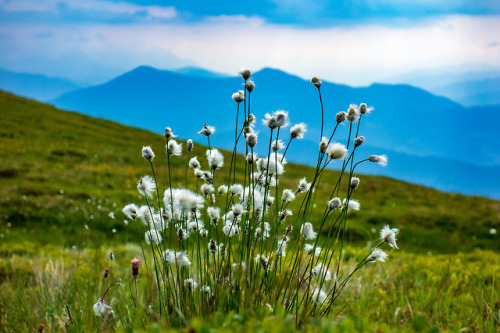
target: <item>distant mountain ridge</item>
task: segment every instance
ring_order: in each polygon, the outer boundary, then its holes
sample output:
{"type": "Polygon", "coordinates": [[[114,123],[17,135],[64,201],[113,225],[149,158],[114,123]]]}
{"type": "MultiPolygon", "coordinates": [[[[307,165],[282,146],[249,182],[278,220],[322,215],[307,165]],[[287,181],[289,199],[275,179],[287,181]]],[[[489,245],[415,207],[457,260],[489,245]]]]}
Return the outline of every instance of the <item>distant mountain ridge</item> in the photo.
{"type": "Polygon", "coordinates": [[[0,89],[26,97],[41,101],[47,101],[57,97],[64,93],[81,88],[81,86],[75,83],[65,79],[53,78],[38,74],[18,73],[10,71],[4,69],[0,69],[0,89]]]}
{"type": "MultiPolygon", "coordinates": [[[[485,185],[478,181],[464,182],[465,178],[474,178],[478,172],[489,174],[500,166],[500,151],[495,143],[500,117],[500,106],[467,108],[447,98],[436,96],[422,89],[407,85],[373,84],[367,87],[356,88],[324,81],[321,89],[325,110],[325,134],[332,131],[336,112],[348,109],[349,104],[365,102],[375,107],[375,112],[362,118],[360,134],[366,136],[368,146],[400,154],[393,169],[389,168],[383,174],[396,177],[403,180],[451,191],[492,196],[500,195],[492,189],[493,184],[485,185]],[[436,164],[436,168],[429,170],[416,162],[420,157],[450,162],[436,164]],[[460,165],[461,174],[450,179],[449,167],[455,165],[460,165]],[[430,172],[441,177],[442,183],[436,183],[430,172]],[[489,121],[475,124],[483,117],[489,121]]],[[[66,93],[50,102],[58,107],[78,111],[93,116],[105,118],[160,133],[168,124],[181,138],[191,138],[197,141],[204,140],[197,133],[205,122],[217,126],[217,131],[212,140],[213,145],[231,149],[231,139],[234,135],[234,124],[236,105],[231,99],[231,93],[243,88],[241,78],[197,73],[191,70],[183,73],[161,70],[146,66],[141,66],[106,83],[66,93]]],[[[317,142],[319,138],[321,115],[317,89],[310,82],[276,69],[266,68],[252,75],[256,87],[250,98],[251,110],[260,121],[266,112],[281,109],[289,110],[292,123],[305,122],[310,127],[305,140],[317,142]]],[[[304,159],[308,152],[299,142],[288,154],[289,160],[310,164],[311,160],[304,159]]],[[[348,126],[339,126],[336,138],[347,138],[348,126]]],[[[266,142],[268,133],[261,128],[259,142],[266,142]]],[[[288,139],[288,134],[283,134],[283,140],[288,139]]]]}

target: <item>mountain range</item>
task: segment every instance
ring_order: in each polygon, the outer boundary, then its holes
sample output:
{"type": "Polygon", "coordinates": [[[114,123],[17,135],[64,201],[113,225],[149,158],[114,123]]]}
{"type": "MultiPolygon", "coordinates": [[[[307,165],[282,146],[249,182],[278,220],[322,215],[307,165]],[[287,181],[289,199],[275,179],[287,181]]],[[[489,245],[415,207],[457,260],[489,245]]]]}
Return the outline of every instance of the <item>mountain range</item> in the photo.
{"type": "MultiPolygon", "coordinates": [[[[349,104],[365,102],[375,107],[374,111],[362,119],[360,133],[366,137],[366,144],[360,150],[360,156],[386,153],[390,158],[389,166],[383,169],[370,164],[361,165],[359,171],[387,176],[448,191],[500,198],[500,151],[495,143],[500,117],[500,106],[466,107],[449,99],[434,95],[422,89],[407,85],[374,84],[367,87],[353,87],[323,81],[321,90],[324,107],[324,131],[328,136],[334,128],[336,112],[348,109],[349,104]]],[[[69,92],[49,101],[56,106],[162,133],[165,126],[170,126],[179,137],[205,143],[205,138],[197,133],[205,123],[215,126],[218,131],[210,138],[213,145],[232,150],[234,135],[234,126],[237,104],[230,99],[232,93],[242,88],[242,80],[238,77],[231,77],[195,68],[191,68],[175,71],[159,70],[151,67],[141,66],[105,83],[69,92]]],[[[315,153],[310,150],[310,142],[319,142],[321,122],[321,112],[317,89],[308,81],[275,69],[265,68],[251,76],[257,85],[250,98],[251,111],[261,120],[265,113],[280,109],[288,110],[292,123],[304,122],[308,124],[309,130],[303,142],[294,142],[287,154],[288,159],[296,163],[314,164],[315,153]]],[[[265,155],[269,134],[258,121],[260,154],[265,155]]],[[[333,139],[344,143],[348,134],[348,126],[341,125],[333,139]]],[[[288,140],[289,134],[281,132],[282,141],[288,140]]]]}

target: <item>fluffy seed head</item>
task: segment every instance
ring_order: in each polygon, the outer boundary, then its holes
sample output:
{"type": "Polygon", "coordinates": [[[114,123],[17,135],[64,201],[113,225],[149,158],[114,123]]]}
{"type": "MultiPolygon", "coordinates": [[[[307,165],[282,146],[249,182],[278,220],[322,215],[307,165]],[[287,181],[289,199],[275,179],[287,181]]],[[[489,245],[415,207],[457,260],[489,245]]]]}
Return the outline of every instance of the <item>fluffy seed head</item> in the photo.
{"type": "Polygon", "coordinates": [[[255,87],[255,83],[253,81],[249,80],[245,83],[245,85],[246,89],[250,92],[252,92],[253,91],[255,87]]]}
{"type": "Polygon", "coordinates": [[[386,155],[372,155],[369,157],[369,161],[372,162],[378,163],[380,165],[384,167],[387,166],[388,159],[386,155]]]}
{"type": "Polygon", "coordinates": [[[232,196],[240,195],[241,196],[243,192],[243,186],[240,184],[234,184],[230,186],[229,191],[230,191],[232,196]]]}
{"type": "Polygon", "coordinates": [[[273,116],[268,113],[265,114],[265,119],[262,121],[265,126],[272,130],[278,127],[276,117],[273,116]]]}
{"type": "Polygon", "coordinates": [[[201,166],[198,160],[197,161],[197,156],[196,156],[192,158],[191,158],[189,162],[189,167],[192,169],[199,169],[201,166]]]}
{"type": "Polygon", "coordinates": [[[150,146],[146,146],[142,148],[142,155],[146,160],[151,161],[154,159],[155,155],[151,147],[150,146]]]}
{"type": "Polygon", "coordinates": [[[135,220],[138,214],[138,207],[134,204],[129,204],[125,206],[122,211],[127,217],[133,220],[135,220]]]}
{"type": "Polygon", "coordinates": [[[247,154],[246,159],[246,160],[248,164],[252,164],[256,161],[258,157],[257,154],[253,153],[251,153],[251,152],[247,154]]]}
{"type": "Polygon", "coordinates": [[[338,143],[331,143],[333,144],[329,144],[326,151],[330,159],[342,159],[346,157],[347,151],[346,147],[342,144],[338,143]]]}
{"type": "Polygon", "coordinates": [[[215,127],[204,124],[204,125],[201,131],[197,133],[204,135],[208,137],[215,132],[215,127]]]}
{"type": "Polygon", "coordinates": [[[206,151],[206,155],[209,166],[211,170],[216,170],[222,167],[224,162],[224,158],[222,154],[216,149],[209,149],[206,151]]]}
{"type": "Polygon", "coordinates": [[[318,288],[315,288],[312,293],[311,297],[313,301],[317,303],[322,304],[326,301],[327,297],[327,294],[322,290],[318,288]]]}
{"type": "Polygon", "coordinates": [[[206,197],[215,191],[213,185],[209,184],[204,184],[200,186],[200,190],[203,194],[206,197]]]}
{"type": "Polygon", "coordinates": [[[295,195],[292,190],[288,189],[284,189],[283,191],[281,203],[282,201],[282,205],[283,203],[293,201],[295,199],[295,195]]]}
{"type": "Polygon", "coordinates": [[[239,73],[241,76],[245,81],[249,79],[252,74],[251,70],[246,68],[242,68],[244,69],[241,69],[239,73]]]}
{"type": "Polygon", "coordinates": [[[278,110],[273,113],[273,115],[276,119],[276,123],[277,127],[286,127],[289,125],[288,116],[288,112],[283,110],[278,110]]]}
{"type": "Polygon", "coordinates": [[[334,198],[328,202],[328,206],[330,210],[333,210],[339,208],[341,205],[342,204],[340,199],[337,197],[335,198],[334,198]]]}
{"type": "Polygon", "coordinates": [[[198,287],[198,285],[192,278],[184,280],[184,285],[190,294],[191,293],[198,287]]]}
{"type": "Polygon", "coordinates": [[[328,139],[326,137],[322,137],[320,142],[319,145],[319,149],[320,153],[325,153],[327,151],[328,145],[328,139]]]}
{"type": "Polygon", "coordinates": [[[149,176],[143,176],[139,181],[137,187],[138,190],[143,196],[148,197],[152,197],[153,192],[156,188],[156,186],[155,182],[153,178],[149,176]]]}
{"type": "Polygon", "coordinates": [[[362,114],[368,114],[372,111],[373,111],[374,108],[372,107],[367,107],[367,104],[365,103],[361,103],[359,107],[359,113],[362,114]]]}
{"type": "Polygon", "coordinates": [[[167,145],[166,147],[167,149],[167,154],[170,155],[180,156],[182,152],[182,144],[180,144],[176,141],[174,140],[170,140],[167,145]]]}
{"type": "Polygon", "coordinates": [[[246,137],[246,141],[249,147],[253,148],[254,147],[255,147],[258,141],[258,137],[256,133],[249,133],[246,137]]]}
{"type": "Polygon", "coordinates": [[[220,209],[216,207],[208,207],[207,210],[208,215],[211,220],[215,225],[220,217],[220,209]]]}
{"type": "Polygon", "coordinates": [[[302,178],[299,182],[296,193],[302,193],[306,192],[310,189],[311,185],[311,183],[308,183],[306,179],[307,178],[302,178]]]}
{"type": "Polygon", "coordinates": [[[351,189],[355,190],[359,186],[360,180],[358,177],[352,177],[351,180],[350,185],[351,189]]]}
{"type": "Polygon", "coordinates": [[[348,203],[346,199],[344,199],[342,203],[344,209],[352,210],[356,210],[356,211],[360,209],[360,205],[358,201],[351,199],[350,199],[348,203]],[[347,208],[346,206],[347,205],[347,208]]]}
{"type": "Polygon", "coordinates": [[[314,230],[312,224],[309,222],[305,222],[307,223],[302,224],[300,232],[302,236],[303,236],[305,240],[311,240],[316,238],[317,234],[314,230]]]}
{"type": "Polygon", "coordinates": [[[292,139],[302,139],[307,131],[307,125],[304,123],[298,123],[300,124],[293,125],[290,130],[290,134],[292,139]]]}
{"type": "Polygon", "coordinates": [[[364,136],[360,136],[358,137],[354,140],[354,144],[356,148],[357,147],[361,145],[365,142],[365,138],[364,136]]]}
{"type": "Polygon", "coordinates": [[[218,195],[220,196],[227,193],[228,191],[228,187],[225,185],[221,185],[220,187],[219,185],[218,191],[218,195]]]}
{"type": "Polygon", "coordinates": [[[280,140],[274,140],[272,143],[271,147],[274,152],[276,152],[284,148],[285,147],[283,142],[280,140]]]}
{"type": "Polygon", "coordinates": [[[347,120],[352,123],[356,121],[358,117],[359,113],[358,108],[357,110],[357,105],[351,104],[347,112],[347,120]]]}
{"type": "Polygon", "coordinates": [[[239,91],[233,94],[232,97],[233,100],[238,103],[243,102],[245,99],[245,92],[243,90],[239,90],[239,91]]]}
{"type": "Polygon", "coordinates": [[[318,277],[327,281],[331,280],[331,273],[328,268],[328,267],[320,263],[321,264],[316,265],[312,270],[312,276],[318,277]]]}
{"type": "Polygon", "coordinates": [[[188,139],[187,142],[187,151],[190,152],[193,150],[194,146],[193,141],[190,139],[188,139]]]}
{"type": "Polygon", "coordinates": [[[150,230],[145,233],[145,240],[148,245],[152,244],[150,243],[157,244],[158,244],[162,242],[162,237],[160,233],[156,230],[150,230]]]}
{"type": "Polygon", "coordinates": [[[164,135],[167,139],[176,137],[176,135],[174,135],[170,127],[166,127],[165,130],[165,131],[164,135]]]}
{"type": "Polygon", "coordinates": [[[382,240],[387,243],[392,247],[398,249],[397,245],[396,244],[396,235],[399,231],[399,230],[395,228],[392,229],[387,225],[386,224],[380,232],[380,236],[382,240]]]}
{"type": "Polygon", "coordinates": [[[305,252],[309,255],[319,256],[321,253],[321,249],[320,247],[316,247],[316,249],[313,245],[309,244],[305,244],[304,249],[305,252]]]}
{"type": "Polygon", "coordinates": [[[347,119],[347,115],[345,111],[341,111],[336,114],[336,119],[337,123],[341,123],[345,121],[347,119]]]}
{"type": "Polygon", "coordinates": [[[367,257],[367,262],[374,262],[378,261],[385,262],[385,259],[389,256],[385,252],[377,248],[378,249],[373,250],[371,254],[367,257]]]}

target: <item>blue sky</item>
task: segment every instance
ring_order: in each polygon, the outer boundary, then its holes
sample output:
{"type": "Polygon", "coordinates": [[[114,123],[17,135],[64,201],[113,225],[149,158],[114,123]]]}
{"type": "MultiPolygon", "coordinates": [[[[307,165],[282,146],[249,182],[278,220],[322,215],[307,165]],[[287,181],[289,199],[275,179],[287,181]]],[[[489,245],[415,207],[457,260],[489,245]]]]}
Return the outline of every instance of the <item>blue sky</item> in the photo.
{"type": "Polygon", "coordinates": [[[251,1],[170,1],[150,0],[146,1],[74,0],[0,0],[0,67],[21,72],[29,72],[68,78],[85,83],[99,83],[142,64],[168,69],[189,66],[197,66],[232,75],[244,66],[257,70],[267,66],[279,68],[304,77],[318,75],[331,81],[362,85],[378,82],[404,81],[406,75],[484,71],[500,71],[500,1],[374,0],[352,1],[263,0],[251,1]]]}

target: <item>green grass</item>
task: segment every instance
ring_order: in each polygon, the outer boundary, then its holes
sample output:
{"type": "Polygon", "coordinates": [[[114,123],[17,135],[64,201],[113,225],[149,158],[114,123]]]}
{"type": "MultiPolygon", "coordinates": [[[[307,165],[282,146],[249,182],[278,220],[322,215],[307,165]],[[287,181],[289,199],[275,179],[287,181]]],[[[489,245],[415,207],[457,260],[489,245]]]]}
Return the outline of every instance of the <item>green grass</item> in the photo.
{"type": "MultiPolygon", "coordinates": [[[[130,295],[132,284],[129,261],[140,253],[134,228],[124,224],[121,208],[129,202],[142,203],[135,186],[139,177],[150,173],[149,165],[140,155],[142,146],[150,145],[157,154],[156,164],[162,185],[165,172],[165,138],[154,133],[58,109],[0,91],[0,188],[0,329],[4,331],[34,331],[40,322],[48,326],[48,331],[98,331],[101,326],[100,319],[93,314],[92,306],[102,294],[104,267],[112,266],[111,282],[123,278],[123,292],[117,287],[110,294],[117,315],[107,328],[127,331],[131,324],[139,330],[152,331],[171,328],[147,309],[154,297],[153,291],[146,288],[154,277],[146,274],[140,276],[141,301],[137,311],[130,295]],[[111,250],[117,258],[113,264],[107,259],[111,250]],[[70,321],[66,304],[73,315],[70,321]],[[116,219],[108,216],[112,211],[116,219]]],[[[352,197],[361,203],[361,211],[350,214],[347,238],[350,245],[347,252],[348,267],[355,265],[355,257],[367,251],[366,244],[377,240],[379,229],[386,224],[401,230],[398,240],[401,251],[391,251],[388,263],[364,267],[341,296],[338,316],[308,322],[303,329],[312,331],[393,330],[472,330],[498,331],[500,261],[498,235],[489,234],[489,228],[500,228],[500,203],[494,200],[445,193],[383,177],[361,175],[361,184],[352,197]]],[[[219,313],[207,318],[190,318],[188,326],[201,331],[216,328],[228,332],[236,330],[292,331],[295,323],[279,307],[274,315],[265,308],[247,314],[219,313]]],[[[185,167],[189,158],[196,155],[203,164],[205,147],[196,144],[193,154],[172,158],[173,187],[183,186],[185,167]]],[[[289,163],[279,185],[293,188],[304,175],[311,181],[315,169],[289,163]]],[[[333,185],[329,180],[338,178],[338,171],[326,171],[317,192],[316,204],[325,203],[333,185]]],[[[231,153],[225,152],[226,166],[214,185],[218,187],[226,176],[231,153]]],[[[195,190],[196,180],[189,170],[188,187],[195,190]]],[[[320,206],[310,220],[318,226],[320,206]]],[[[238,174],[242,174],[243,160],[239,157],[238,174]]]]}

